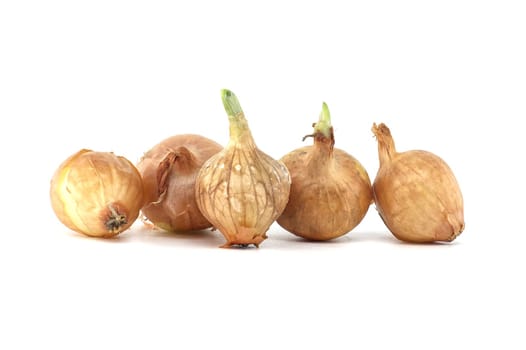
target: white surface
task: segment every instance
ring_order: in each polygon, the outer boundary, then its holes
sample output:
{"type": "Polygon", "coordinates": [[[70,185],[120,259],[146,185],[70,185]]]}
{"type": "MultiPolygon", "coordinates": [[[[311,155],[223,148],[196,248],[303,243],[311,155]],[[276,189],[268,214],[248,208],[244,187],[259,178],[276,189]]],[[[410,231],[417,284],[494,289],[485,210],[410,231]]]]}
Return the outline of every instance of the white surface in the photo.
{"type": "Polygon", "coordinates": [[[1,128],[4,226],[0,236],[0,349],[41,348],[184,348],[394,348],[417,349],[476,348],[524,349],[525,267],[523,214],[524,144],[520,122],[525,118],[526,68],[526,13],[520,1],[395,1],[340,2],[323,0],[306,2],[268,1],[255,4],[240,1],[140,2],[3,1],[0,5],[0,114],[5,125],[1,128]],[[392,238],[372,207],[364,220],[351,234],[329,243],[305,243],[274,225],[260,249],[228,250],[215,248],[224,241],[217,233],[172,236],[143,229],[139,224],[115,240],[86,239],[61,226],[50,209],[48,194],[50,177],[61,161],[81,148],[116,152],[135,161],[154,144],[173,133],[198,133],[226,144],[228,127],[218,90],[228,87],[238,95],[259,147],[276,158],[303,144],[300,137],[309,133],[324,100],[330,105],[338,146],[360,159],[373,179],[378,166],[376,144],[370,130],[373,121],[389,124],[399,150],[427,149],[443,157],[455,171],[465,198],[466,231],[451,245],[406,245],[392,238]]]}

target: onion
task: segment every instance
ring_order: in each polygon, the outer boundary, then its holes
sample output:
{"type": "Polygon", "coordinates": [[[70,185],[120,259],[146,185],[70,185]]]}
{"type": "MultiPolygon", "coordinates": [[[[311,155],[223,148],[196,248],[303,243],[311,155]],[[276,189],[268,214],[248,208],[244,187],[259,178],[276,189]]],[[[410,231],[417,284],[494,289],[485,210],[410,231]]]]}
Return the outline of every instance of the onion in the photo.
{"type": "Polygon", "coordinates": [[[206,218],[222,233],[227,241],[222,247],[230,247],[234,245],[245,246],[251,244],[258,246],[267,237],[266,232],[270,226],[283,211],[288,199],[290,187],[290,175],[283,163],[277,161],[258,149],[253,139],[243,112],[236,96],[230,90],[222,90],[222,97],[224,106],[229,118],[230,128],[230,140],[226,147],[219,153],[209,159],[203,166],[198,175],[196,183],[196,195],[198,207],[206,218]]]}
{"type": "Polygon", "coordinates": [[[277,220],[278,224],[291,233],[310,240],[329,240],[343,235],[355,228],[365,216],[372,201],[372,191],[369,176],[358,160],[342,150],[333,147],[335,142],[329,111],[327,106],[324,102],[318,123],[314,124],[314,134],[308,136],[314,137],[314,145],[300,148],[289,153],[281,159],[289,170],[292,180],[289,201],[283,213],[277,220]]]}
{"type": "Polygon", "coordinates": [[[385,124],[378,125],[374,124],[372,130],[377,139],[380,166],[373,185],[374,197],[378,212],[388,228],[397,239],[410,242],[452,241],[464,230],[463,198],[455,176],[447,164],[440,158],[432,153],[420,150],[416,150],[398,153],[389,129],[385,124]]]}
{"type": "Polygon", "coordinates": [[[59,220],[70,229],[89,236],[107,238],[112,237],[129,228],[137,218],[143,202],[143,186],[141,177],[134,165],[124,157],[117,156],[108,152],[99,152],[83,149],[66,159],[58,168],[51,181],[50,196],[53,209],[59,220]]]}
{"type": "Polygon", "coordinates": [[[142,157],[137,166],[143,178],[145,190],[145,204],[142,209],[142,214],[156,226],[168,231],[187,231],[204,229],[211,226],[210,222],[202,215],[197,206],[195,196],[195,182],[197,173],[204,162],[212,156],[222,150],[222,146],[211,140],[202,136],[190,134],[171,136],[157,144],[142,157]]]}

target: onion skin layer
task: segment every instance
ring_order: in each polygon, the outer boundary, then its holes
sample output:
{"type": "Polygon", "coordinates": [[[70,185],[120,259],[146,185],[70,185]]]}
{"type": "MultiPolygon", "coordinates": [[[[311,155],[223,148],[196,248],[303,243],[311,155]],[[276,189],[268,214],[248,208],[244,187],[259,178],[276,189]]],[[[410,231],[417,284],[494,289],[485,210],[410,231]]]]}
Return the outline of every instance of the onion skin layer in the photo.
{"type": "Polygon", "coordinates": [[[226,242],[222,247],[226,248],[236,245],[245,246],[253,243],[256,247],[267,238],[266,233],[270,226],[283,211],[288,200],[290,187],[290,175],[283,163],[279,162],[258,149],[254,141],[236,96],[228,90],[222,90],[223,102],[230,121],[230,140],[226,147],[219,153],[209,159],[203,166],[199,172],[196,184],[196,197],[198,206],[203,214],[225,237],[226,242]]]}
{"type": "Polygon", "coordinates": [[[439,157],[427,151],[415,150],[397,153],[390,131],[385,124],[378,125],[374,124],[372,129],[378,141],[380,167],[373,185],[374,198],[378,212],[388,228],[396,238],[403,241],[419,243],[442,241],[452,242],[464,229],[464,222],[463,199],[457,180],[448,165],[439,157]]]}
{"type": "Polygon", "coordinates": [[[205,229],[213,225],[206,219],[198,209],[195,197],[195,183],[198,172],[205,161],[222,150],[222,146],[212,140],[199,135],[189,134],[182,134],[170,137],[157,144],[142,157],[137,166],[143,178],[145,193],[145,204],[142,209],[142,214],[156,226],[167,231],[188,231],[205,229]]]}
{"type": "MultiPolygon", "coordinates": [[[[327,132],[317,131],[313,134],[314,140],[314,145],[300,148],[289,153],[281,159],[288,169],[291,175],[291,187],[289,201],[284,211],[277,221],[279,225],[291,233],[309,240],[330,240],[341,236],[349,232],[359,224],[365,216],[372,201],[372,191],[370,179],[366,171],[359,161],[344,151],[334,147],[334,139],[333,130],[329,123],[322,128],[327,132]]],[[[324,105],[328,118],[328,108],[324,105]]]]}
{"type": "Polygon", "coordinates": [[[109,238],[115,236],[129,228],[137,218],[143,202],[143,186],[141,177],[134,165],[124,157],[117,156],[109,152],[99,152],[83,149],[65,160],[59,167],[51,180],[50,195],[52,207],[59,220],[70,229],[83,234],[94,237],[109,238]]]}

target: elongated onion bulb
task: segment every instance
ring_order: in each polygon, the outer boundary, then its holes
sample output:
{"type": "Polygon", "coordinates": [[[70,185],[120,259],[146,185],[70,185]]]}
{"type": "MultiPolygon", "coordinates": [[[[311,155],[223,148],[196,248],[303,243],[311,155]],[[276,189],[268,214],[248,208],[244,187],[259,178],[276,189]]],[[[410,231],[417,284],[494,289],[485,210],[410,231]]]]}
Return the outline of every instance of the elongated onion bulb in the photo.
{"type": "Polygon", "coordinates": [[[136,166],[142,175],[145,189],[145,204],[141,211],[154,225],[168,231],[187,231],[204,229],[211,226],[207,219],[203,216],[197,207],[195,196],[195,182],[198,172],[205,161],[223,149],[219,144],[202,136],[190,134],[183,134],[170,137],[156,145],[144,155],[136,166]]]}
{"type": "Polygon", "coordinates": [[[257,246],[265,239],[267,230],[285,208],[288,199],[290,187],[290,175],[285,166],[258,149],[253,139],[243,112],[237,98],[231,91],[222,90],[222,97],[224,106],[229,118],[230,128],[230,140],[225,148],[206,162],[199,172],[196,183],[196,196],[198,207],[206,218],[223,234],[227,241],[222,247],[229,247],[233,245],[246,245],[253,244],[257,246]]]}
{"type": "Polygon", "coordinates": [[[112,237],[129,228],[137,218],[143,202],[143,186],[141,177],[134,165],[125,158],[108,152],[99,152],[83,149],[65,160],[56,171],[51,181],[50,196],[53,209],[59,220],[70,229],[89,236],[107,238],[112,237]]]}
{"type": "Polygon", "coordinates": [[[314,145],[300,148],[289,153],[281,159],[290,171],[292,182],[289,201],[285,210],[277,220],[278,224],[290,232],[301,237],[312,240],[329,240],[343,235],[355,228],[365,216],[372,201],[372,190],[369,177],[363,166],[354,157],[340,149],[334,148],[334,136],[328,108],[324,102],[318,123],[314,124],[314,135],[308,135],[314,137],[314,145]]]}
{"type": "Polygon", "coordinates": [[[401,240],[411,242],[453,241],[464,229],[463,198],[455,176],[447,164],[439,157],[427,151],[416,150],[397,153],[389,128],[383,123],[378,125],[374,124],[372,130],[377,139],[380,166],[373,185],[374,196],[377,209],[384,222],[394,236],[401,240]]]}

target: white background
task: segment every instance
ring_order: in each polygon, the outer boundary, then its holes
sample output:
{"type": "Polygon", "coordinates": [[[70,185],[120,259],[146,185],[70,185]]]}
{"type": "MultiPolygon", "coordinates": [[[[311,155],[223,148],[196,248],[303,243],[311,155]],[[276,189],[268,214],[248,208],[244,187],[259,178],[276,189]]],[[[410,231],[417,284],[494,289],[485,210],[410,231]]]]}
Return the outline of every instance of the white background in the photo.
{"type": "Polygon", "coordinates": [[[234,348],[415,349],[478,348],[525,349],[525,299],[524,166],[523,122],[526,115],[526,12],[520,1],[261,1],[13,1],[0,3],[0,94],[3,226],[0,235],[0,349],[41,348],[97,349],[108,348],[234,348]],[[66,229],[54,216],[49,203],[49,180],[61,161],[81,148],[115,152],[137,162],[142,153],[169,135],[196,132],[226,145],[229,129],[218,91],[228,87],[238,95],[259,148],[277,158],[312,141],[300,142],[318,116],[322,101],[328,102],[335,128],[336,145],[359,158],[373,180],[378,167],[376,143],[370,130],[373,121],[390,125],[398,150],[427,149],[443,157],[454,170],[465,197],[466,230],[453,244],[409,245],[394,240],[372,207],[363,222],[348,235],[327,243],[304,242],[274,225],[260,249],[218,249],[224,239],[217,233],[172,235],[145,230],[139,223],[115,240],[87,239],[66,229]]]}

